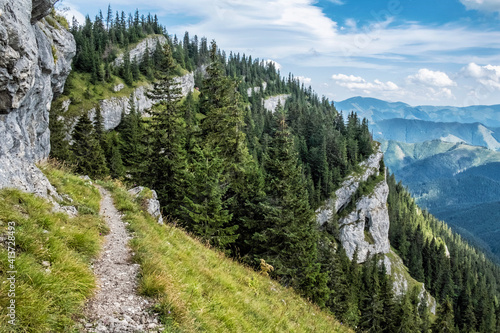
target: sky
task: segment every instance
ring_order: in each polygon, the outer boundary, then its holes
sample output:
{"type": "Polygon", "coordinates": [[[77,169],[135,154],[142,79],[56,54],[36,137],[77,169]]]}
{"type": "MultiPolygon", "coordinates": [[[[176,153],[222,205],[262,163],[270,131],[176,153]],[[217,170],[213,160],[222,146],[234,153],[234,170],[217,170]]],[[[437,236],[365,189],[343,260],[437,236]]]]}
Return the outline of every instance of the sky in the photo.
{"type": "Polygon", "coordinates": [[[460,106],[500,104],[500,0],[268,0],[149,0],[144,4],[138,5],[136,0],[61,0],[56,6],[68,16],[82,21],[87,13],[93,19],[100,9],[105,13],[109,4],[113,11],[134,12],[137,8],[141,14],[156,13],[170,35],[184,36],[184,32],[217,41],[218,46],[227,52],[244,53],[255,58],[275,61],[285,77],[290,72],[307,86],[311,85],[316,92],[334,101],[339,101],[356,96],[372,97],[392,101],[401,101],[413,105],[447,105],[460,106]]]}

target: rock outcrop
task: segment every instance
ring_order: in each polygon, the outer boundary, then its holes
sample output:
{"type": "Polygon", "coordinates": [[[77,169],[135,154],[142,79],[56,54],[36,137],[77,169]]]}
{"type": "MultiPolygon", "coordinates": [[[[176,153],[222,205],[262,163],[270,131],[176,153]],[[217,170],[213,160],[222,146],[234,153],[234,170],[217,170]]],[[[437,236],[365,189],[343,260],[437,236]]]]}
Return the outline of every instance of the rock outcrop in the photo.
{"type": "Polygon", "coordinates": [[[386,181],[385,175],[378,177],[380,172],[380,164],[383,159],[383,155],[378,144],[375,152],[359,165],[361,172],[348,176],[343,182],[332,198],[316,211],[316,217],[318,224],[323,225],[329,222],[336,213],[340,217],[338,221],[340,241],[350,259],[353,260],[355,251],[357,251],[357,262],[361,263],[366,261],[369,255],[384,254],[383,259],[388,275],[392,276],[394,294],[399,297],[414,287],[419,288],[419,297],[421,301],[425,300],[431,312],[435,313],[436,300],[425,290],[424,285],[413,279],[408,272],[401,258],[391,250],[389,240],[389,228],[390,224],[387,206],[387,198],[390,191],[386,181]],[[374,183],[372,192],[362,196],[353,202],[353,197],[362,183],[368,181],[374,183]]]}
{"type": "Polygon", "coordinates": [[[388,236],[389,230],[389,217],[386,204],[389,191],[387,183],[383,181],[376,185],[372,194],[364,196],[356,202],[355,208],[346,216],[339,220],[340,238],[343,246],[351,261],[356,250],[358,250],[358,262],[364,262],[369,254],[388,253],[390,249],[388,236]]]}
{"type": "MultiPolygon", "coordinates": [[[[162,35],[156,35],[152,36],[146,38],[141,41],[134,47],[129,51],[130,55],[131,62],[135,56],[139,63],[148,49],[151,56],[156,49],[158,42],[162,45],[166,43],[167,41],[166,37],[162,35]]],[[[115,66],[121,66],[124,61],[124,54],[120,54],[115,60],[113,64],[115,66]]]]}
{"type": "Polygon", "coordinates": [[[281,94],[283,95],[272,96],[264,100],[264,108],[270,112],[274,112],[279,103],[280,104],[284,106],[284,105],[286,101],[290,96],[289,94],[281,94]]]}
{"type": "MultiPolygon", "coordinates": [[[[339,220],[340,238],[348,256],[352,261],[355,250],[358,249],[358,262],[364,262],[368,254],[387,253],[391,250],[388,238],[389,226],[389,218],[387,206],[387,200],[389,189],[384,176],[384,179],[374,186],[373,192],[358,199],[355,203],[351,211],[343,214],[339,220]]],[[[366,182],[371,176],[378,176],[380,171],[380,164],[383,158],[383,155],[377,145],[377,150],[366,160],[359,164],[363,172],[346,177],[341,186],[334,194],[334,198],[327,201],[325,205],[316,211],[318,224],[322,225],[330,220],[335,213],[339,213],[347,207],[351,202],[354,195],[362,182],[366,182]]]]}
{"type": "Polygon", "coordinates": [[[42,17],[49,12],[54,0],[5,0],[0,6],[0,133],[3,142],[0,148],[0,187],[14,187],[46,197],[57,194],[43,174],[36,168],[35,163],[47,158],[50,150],[50,135],[48,127],[49,111],[53,96],[62,93],[65,81],[71,69],[71,61],[77,50],[72,34],[56,24],[47,24],[42,17]]]}
{"type": "MultiPolygon", "coordinates": [[[[110,130],[115,128],[121,123],[122,115],[128,113],[129,109],[130,96],[123,96],[121,97],[113,97],[99,101],[99,104],[103,118],[103,122],[105,130],[110,130]]],[[[152,88],[149,84],[145,86],[141,86],[135,89],[132,94],[132,99],[136,110],[146,116],[148,115],[144,112],[152,107],[153,101],[147,97],[147,91],[152,88]]],[[[185,96],[194,89],[194,73],[189,73],[176,79],[181,89],[182,96],[185,96]]],[[[63,103],[64,111],[67,111],[71,102],[69,99],[68,102],[63,103]]],[[[92,120],[95,113],[95,108],[88,110],[92,120]]],[[[118,84],[115,88],[116,91],[120,91],[124,88],[118,84]]],[[[73,119],[73,123],[76,124],[76,119],[73,119]]],[[[71,133],[71,128],[67,131],[71,133]]]]}
{"type": "Polygon", "coordinates": [[[317,210],[317,219],[320,225],[322,225],[329,220],[330,220],[333,215],[334,211],[337,212],[344,208],[350,201],[352,196],[357,190],[361,182],[366,182],[371,175],[378,175],[380,162],[383,158],[382,150],[378,149],[364,161],[360,163],[360,167],[364,171],[359,174],[351,175],[344,180],[338,190],[335,191],[334,198],[328,200],[324,206],[317,210]]]}
{"type": "Polygon", "coordinates": [[[163,224],[163,217],[162,217],[160,204],[158,200],[157,194],[155,190],[149,190],[141,186],[133,188],[128,191],[133,197],[137,197],[142,194],[147,193],[147,191],[151,191],[151,197],[146,196],[144,199],[144,202],[146,210],[150,215],[156,219],[159,224],[163,224]]]}
{"type": "MultiPolygon", "coordinates": [[[[247,91],[247,95],[250,97],[254,93],[260,92],[261,88],[260,86],[255,86],[257,87],[248,88],[247,91]]],[[[267,87],[267,82],[263,81],[261,85],[262,86],[262,90],[265,91],[267,87]]]]}

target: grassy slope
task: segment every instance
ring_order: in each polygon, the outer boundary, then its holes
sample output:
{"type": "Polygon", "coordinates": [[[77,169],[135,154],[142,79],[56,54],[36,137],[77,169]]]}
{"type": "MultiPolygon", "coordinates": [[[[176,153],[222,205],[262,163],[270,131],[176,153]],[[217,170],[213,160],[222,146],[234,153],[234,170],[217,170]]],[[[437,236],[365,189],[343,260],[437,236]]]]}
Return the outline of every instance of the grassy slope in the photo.
{"type": "Polygon", "coordinates": [[[129,228],[135,235],[132,245],[135,255],[135,259],[142,267],[140,290],[143,294],[158,298],[157,310],[168,325],[167,331],[199,332],[351,332],[330,315],[298,296],[293,290],[284,288],[277,283],[227,258],[219,252],[209,248],[183,231],[170,225],[164,226],[159,225],[139,208],[139,204],[133,202],[123,187],[116,183],[107,183],[107,187],[112,191],[117,208],[125,214],[124,220],[130,223],[129,228]]]}
{"type": "MultiPolygon", "coordinates": [[[[5,235],[8,222],[15,221],[16,253],[15,267],[17,271],[16,280],[16,313],[17,319],[16,332],[71,332],[74,316],[79,312],[85,301],[91,294],[95,286],[95,279],[89,265],[91,259],[99,253],[102,235],[107,231],[102,220],[97,215],[100,197],[99,192],[91,185],[78,177],[53,168],[46,167],[43,169],[61,193],[67,194],[73,198],[73,204],[78,208],[80,215],[71,219],[65,214],[52,212],[52,205],[45,200],[23,192],[8,189],[0,190],[0,235],[5,235]],[[49,272],[43,262],[50,263],[49,272]]],[[[14,331],[7,321],[8,283],[0,283],[0,332],[14,331]]],[[[7,257],[7,241],[0,243],[0,281],[6,281],[9,264],[7,257]]]]}
{"type": "MultiPolygon", "coordinates": [[[[117,208],[125,213],[124,220],[130,223],[129,227],[135,236],[131,244],[135,253],[135,260],[141,265],[140,292],[157,300],[155,311],[159,311],[166,324],[166,332],[352,332],[349,328],[344,327],[330,315],[297,295],[293,290],[284,288],[277,283],[227,258],[221,253],[210,248],[173,226],[160,226],[142,210],[140,203],[134,202],[123,187],[117,183],[109,182],[105,184],[112,191],[117,208]]],[[[0,190],[0,235],[5,236],[8,222],[16,221],[16,301],[17,329],[13,331],[7,321],[8,283],[0,283],[0,332],[75,332],[74,322],[81,314],[82,307],[95,288],[95,279],[90,267],[91,260],[100,252],[102,236],[108,231],[98,213],[100,197],[98,190],[89,182],[53,166],[45,165],[41,168],[61,194],[67,194],[64,204],[72,204],[78,208],[80,215],[71,219],[65,214],[52,212],[52,204],[33,195],[14,190],[0,190]],[[43,262],[50,263],[49,272],[43,262]]],[[[0,281],[6,281],[8,268],[6,240],[0,242],[0,281]]]]}

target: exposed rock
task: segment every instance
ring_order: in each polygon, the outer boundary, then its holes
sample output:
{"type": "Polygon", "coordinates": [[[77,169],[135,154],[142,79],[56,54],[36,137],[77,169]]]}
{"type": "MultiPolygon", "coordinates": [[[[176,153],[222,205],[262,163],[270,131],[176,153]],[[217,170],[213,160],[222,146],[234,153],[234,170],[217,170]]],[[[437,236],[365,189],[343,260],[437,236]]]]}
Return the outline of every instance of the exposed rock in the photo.
{"type": "Polygon", "coordinates": [[[434,314],[436,313],[436,300],[426,290],[424,284],[413,279],[409,274],[401,258],[396,253],[391,250],[390,252],[385,255],[383,260],[387,274],[391,276],[393,281],[393,289],[395,297],[399,297],[410,291],[410,285],[419,288],[419,295],[418,297],[421,302],[425,301],[430,312],[434,314]]]}
{"type": "MultiPolygon", "coordinates": [[[[425,289],[424,285],[414,280],[409,274],[400,257],[390,249],[389,236],[389,228],[390,224],[387,206],[387,199],[389,192],[389,188],[385,179],[376,184],[372,193],[363,196],[356,201],[353,209],[339,219],[340,240],[349,258],[353,260],[354,254],[357,249],[357,263],[366,262],[368,255],[384,254],[383,261],[386,267],[387,274],[392,276],[394,295],[400,296],[409,291],[411,285],[421,288],[419,297],[421,301],[425,299],[432,313],[435,313],[436,302],[425,289]]],[[[348,206],[361,183],[367,181],[369,177],[373,175],[378,176],[380,171],[380,162],[384,157],[378,145],[376,151],[366,160],[360,164],[362,172],[348,176],[335,193],[333,198],[328,200],[325,205],[316,211],[318,224],[322,225],[329,221],[335,213],[339,213],[348,206]]]]}
{"type": "MultiPolygon", "coordinates": [[[[387,207],[387,198],[389,191],[387,183],[383,180],[375,186],[373,192],[358,199],[353,210],[339,220],[340,238],[348,256],[352,261],[355,250],[358,249],[358,262],[364,262],[368,254],[387,253],[391,250],[388,238],[389,224],[389,217],[387,207]]],[[[333,199],[329,199],[323,207],[321,207],[316,211],[318,224],[322,225],[331,219],[334,213],[342,211],[349,203],[362,182],[367,181],[370,176],[379,174],[380,162],[384,157],[378,146],[376,150],[367,160],[360,163],[361,173],[348,176],[342,183],[340,188],[336,191],[333,199]]]]}
{"type": "Polygon", "coordinates": [[[62,212],[67,214],[68,216],[73,217],[77,216],[78,215],[78,211],[76,207],[74,206],[59,206],[59,205],[54,208],[54,211],[58,212],[62,212]]]}
{"type": "Polygon", "coordinates": [[[289,94],[284,94],[280,95],[274,96],[268,98],[264,100],[264,108],[270,112],[274,112],[279,103],[280,104],[284,106],[284,105],[286,101],[290,96],[289,94]]]}
{"type": "MultiPolygon", "coordinates": [[[[113,97],[109,99],[102,100],[99,102],[103,119],[103,124],[105,129],[108,130],[116,128],[121,123],[122,115],[128,113],[130,97],[125,96],[123,97],[113,97]]],[[[134,90],[132,99],[135,105],[136,110],[146,116],[145,112],[153,106],[153,101],[147,97],[147,90],[152,88],[148,85],[139,87],[134,90]]],[[[194,73],[189,73],[181,77],[176,78],[176,80],[179,84],[183,96],[185,96],[194,89],[194,73]]],[[[92,120],[95,113],[95,108],[88,111],[92,120]]]]}
{"type": "Polygon", "coordinates": [[[330,219],[333,215],[334,209],[336,213],[348,204],[352,196],[358,189],[360,182],[365,182],[371,175],[378,175],[380,162],[383,158],[383,154],[379,148],[368,159],[360,163],[363,173],[348,176],[342,183],[338,190],[335,191],[334,198],[328,199],[325,205],[317,210],[317,220],[321,226],[330,219]]]}
{"type": "Polygon", "coordinates": [[[192,72],[179,77],[177,77],[176,80],[178,83],[181,89],[181,95],[185,97],[188,93],[193,91],[194,87],[194,73],[192,72]]]}
{"type": "Polygon", "coordinates": [[[33,24],[35,23],[44,17],[48,15],[52,7],[58,0],[35,0],[32,4],[31,19],[31,23],[33,24]]]}
{"type": "MultiPolygon", "coordinates": [[[[151,190],[152,194],[152,198],[149,198],[145,200],[146,208],[147,212],[156,219],[159,224],[163,224],[163,217],[162,217],[160,204],[158,200],[157,194],[155,190],[151,190]]],[[[133,188],[128,191],[132,196],[137,197],[145,188],[141,186],[140,186],[133,188]]]]}
{"type": "Polygon", "coordinates": [[[76,51],[76,46],[72,35],[61,27],[53,27],[42,21],[36,22],[48,12],[54,0],[6,0],[0,6],[1,13],[0,18],[0,135],[2,142],[0,149],[0,187],[14,187],[46,197],[57,196],[56,191],[34,164],[48,157],[50,149],[50,135],[48,127],[48,114],[53,96],[62,93],[66,78],[71,69],[71,61],[76,51]]]}
{"type": "MultiPolygon", "coordinates": [[[[162,45],[166,43],[167,41],[166,37],[162,35],[156,35],[154,36],[148,37],[139,42],[135,47],[130,50],[130,58],[131,62],[135,56],[139,62],[143,57],[148,48],[151,56],[155,50],[158,42],[162,45]]],[[[114,66],[121,66],[124,61],[124,54],[120,54],[114,61],[114,66]]]]}
{"type": "Polygon", "coordinates": [[[362,262],[366,261],[368,254],[389,253],[390,247],[388,236],[389,228],[389,217],[386,204],[389,191],[387,183],[383,181],[376,185],[372,194],[363,197],[357,201],[355,209],[346,216],[339,220],[340,238],[347,255],[352,261],[355,250],[358,249],[358,262],[362,262]]]}
{"type": "Polygon", "coordinates": [[[124,84],[121,83],[113,87],[113,91],[115,92],[119,92],[120,91],[125,87],[124,84]]]}
{"type": "MultiPolygon", "coordinates": [[[[260,91],[261,89],[261,87],[259,86],[255,87],[249,88],[247,90],[247,94],[249,97],[253,95],[252,94],[260,91]]],[[[267,87],[267,82],[263,81],[262,83],[262,87],[263,91],[265,91],[267,87]]]]}

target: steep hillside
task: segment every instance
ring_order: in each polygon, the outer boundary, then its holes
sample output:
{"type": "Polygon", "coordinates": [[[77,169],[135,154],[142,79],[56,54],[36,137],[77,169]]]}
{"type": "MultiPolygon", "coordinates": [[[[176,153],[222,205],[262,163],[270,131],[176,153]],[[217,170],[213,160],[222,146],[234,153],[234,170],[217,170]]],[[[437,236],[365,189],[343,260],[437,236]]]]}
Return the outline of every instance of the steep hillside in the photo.
{"type": "MultiPolygon", "coordinates": [[[[173,225],[161,225],[143,209],[144,201],[150,195],[146,192],[136,200],[119,183],[109,182],[104,185],[112,191],[116,205],[124,213],[124,219],[135,236],[131,244],[135,252],[134,261],[140,265],[139,293],[154,298],[152,310],[158,314],[168,331],[182,331],[257,332],[271,330],[276,332],[307,331],[352,332],[328,314],[288,289],[262,275],[227,258],[219,251],[212,249],[173,225]]],[[[15,190],[0,190],[0,226],[1,230],[0,261],[0,277],[4,282],[12,269],[11,264],[15,265],[16,325],[20,330],[11,330],[8,304],[9,284],[0,284],[0,332],[67,332],[79,327],[77,322],[84,319],[82,309],[95,288],[96,282],[91,267],[100,250],[104,235],[108,230],[103,217],[99,215],[99,192],[90,180],[70,174],[67,170],[45,164],[42,169],[61,195],[77,209],[77,216],[70,217],[64,213],[52,213],[52,202],[15,190]],[[8,226],[14,226],[16,242],[16,255],[13,263],[8,260],[8,226]]]]}

